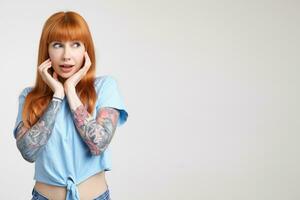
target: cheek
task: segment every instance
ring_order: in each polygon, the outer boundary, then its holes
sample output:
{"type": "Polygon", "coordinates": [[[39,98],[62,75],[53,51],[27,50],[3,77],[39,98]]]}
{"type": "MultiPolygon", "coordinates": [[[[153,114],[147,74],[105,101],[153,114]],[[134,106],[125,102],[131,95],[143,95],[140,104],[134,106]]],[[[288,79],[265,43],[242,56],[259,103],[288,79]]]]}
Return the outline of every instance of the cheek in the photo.
{"type": "Polygon", "coordinates": [[[59,61],[60,56],[59,52],[55,52],[51,51],[49,52],[49,56],[51,60],[52,64],[57,64],[59,61]]]}
{"type": "Polygon", "coordinates": [[[79,65],[81,67],[83,65],[84,61],[84,54],[83,53],[79,53],[76,57],[76,61],[79,65]]]}
{"type": "Polygon", "coordinates": [[[56,71],[59,71],[59,62],[54,58],[56,57],[51,57],[49,54],[49,56],[51,60],[51,64],[52,68],[56,71]]]}

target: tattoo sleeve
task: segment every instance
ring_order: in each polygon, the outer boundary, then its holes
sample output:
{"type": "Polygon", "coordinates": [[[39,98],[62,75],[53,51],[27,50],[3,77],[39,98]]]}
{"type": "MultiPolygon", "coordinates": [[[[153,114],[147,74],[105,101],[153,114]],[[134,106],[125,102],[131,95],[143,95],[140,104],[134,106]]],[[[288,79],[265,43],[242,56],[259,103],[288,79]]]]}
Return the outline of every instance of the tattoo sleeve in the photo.
{"type": "Polygon", "coordinates": [[[29,129],[24,127],[24,123],[21,121],[18,125],[17,130],[17,141],[16,139],[17,146],[22,155],[24,159],[31,163],[35,161],[38,155],[41,150],[46,144],[50,136],[55,123],[55,119],[58,112],[60,108],[61,102],[60,100],[56,100],[52,99],[49,104],[47,108],[39,120],[29,129]]]}
{"type": "Polygon", "coordinates": [[[115,109],[110,107],[106,107],[100,108],[97,114],[96,120],[89,114],[84,106],[82,104],[75,109],[77,110],[72,110],[74,121],[77,129],[81,137],[87,145],[91,151],[92,155],[98,155],[102,153],[107,147],[111,141],[116,129],[119,116],[119,111],[115,109]]]}

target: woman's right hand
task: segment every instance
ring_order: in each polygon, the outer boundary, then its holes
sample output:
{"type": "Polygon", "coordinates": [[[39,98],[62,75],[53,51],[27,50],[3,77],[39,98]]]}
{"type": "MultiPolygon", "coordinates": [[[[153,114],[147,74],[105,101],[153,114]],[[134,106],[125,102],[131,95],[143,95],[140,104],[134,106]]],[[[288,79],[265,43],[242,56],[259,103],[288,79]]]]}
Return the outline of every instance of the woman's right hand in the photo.
{"type": "Polygon", "coordinates": [[[53,77],[49,74],[48,69],[51,68],[51,61],[49,57],[48,59],[43,62],[38,68],[38,70],[42,78],[47,85],[51,88],[54,93],[54,96],[61,97],[59,98],[64,98],[65,94],[64,93],[64,88],[61,82],[58,81],[58,76],[55,72],[54,70],[53,75],[53,77]]]}

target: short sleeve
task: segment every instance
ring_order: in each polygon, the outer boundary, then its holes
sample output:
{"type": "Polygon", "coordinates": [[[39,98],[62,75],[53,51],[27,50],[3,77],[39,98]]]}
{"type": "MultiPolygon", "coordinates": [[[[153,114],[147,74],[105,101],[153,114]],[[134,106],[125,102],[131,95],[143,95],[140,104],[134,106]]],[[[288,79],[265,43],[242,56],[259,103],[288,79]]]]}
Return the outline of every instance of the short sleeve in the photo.
{"type": "Polygon", "coordinates": [[[16,139],[16,136],[17,132],[16,134],[17,127],[22,120],[23,105],[26,97],[29,92],[32,88],[28,87],[24,88],[26,89],[23,89],[18,98],[18,107],[17,116],[15,122],[15,123],[13,131],[14,136],[16,139]]]}
{"type": "Polygon", "coordinates": [[[97,85],[99,92],[97,101],[96,106],[97,113],[101,107],[112,107],[118,110],[120,114],[119,117],[118,126],[122,125],[127,121],[128,115],[127,109],[125,107],[124,100],[122,95],[119,89],[117,82],[114,77],[107,75],[108,76],[103,76],[103,81],[99,81],[97,85]]]}

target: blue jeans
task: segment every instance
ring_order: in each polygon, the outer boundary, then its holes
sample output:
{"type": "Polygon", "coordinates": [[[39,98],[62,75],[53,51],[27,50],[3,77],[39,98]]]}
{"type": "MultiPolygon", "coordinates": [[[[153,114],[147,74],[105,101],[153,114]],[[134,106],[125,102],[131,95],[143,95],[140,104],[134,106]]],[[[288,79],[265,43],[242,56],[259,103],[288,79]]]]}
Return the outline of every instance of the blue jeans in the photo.
{"type": "MultiPolygon", "coordinates": [[[[32,194],[32,199],[30,200],[48,200],[48,198],[47,198],[41,194],[36,190],[33,187],[32,194]]],[[[106,191],[99,196],[94,199],[95,200],[110,200],[110,193],[108,188],[106,191]]]]}

